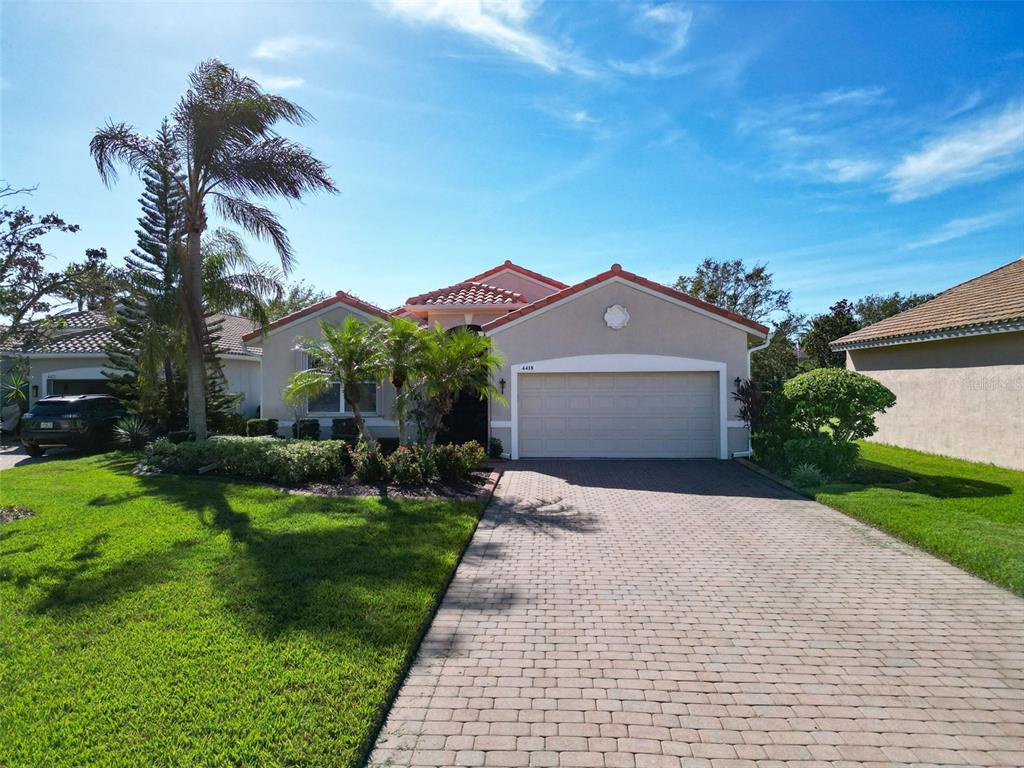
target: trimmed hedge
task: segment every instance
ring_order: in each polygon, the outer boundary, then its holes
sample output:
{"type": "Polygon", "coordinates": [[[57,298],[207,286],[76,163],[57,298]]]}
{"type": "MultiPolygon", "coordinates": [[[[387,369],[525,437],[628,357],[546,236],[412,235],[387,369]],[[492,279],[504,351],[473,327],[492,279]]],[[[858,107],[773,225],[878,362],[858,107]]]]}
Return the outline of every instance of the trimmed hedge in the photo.
{"type": "Polygon", "coordinates": [[[156,470],[184,474],[196,474],[202,467],[213,473],[287,485],[299,485],[311,482],[335,482],[352,473],[360,483],[373,484],[391,482],[414,486],[435,479],[454,483],[470,475],[485,458],[484,448],[474,441],[459,445],[440,445],[427,450],[420,446],[400,447],[388,454],[377,444],[372,449],[363,442],[351,447],[339,440],[280,439],[268,436],[254,437],[218,436],[203,442],[186,442],[175,444],[165,438],[152,442],[145,449],[142,466],[156,470]]]}
{"type": "Polygon", "coordinates": [[[302,418],[296,420],[292,426],[292,436],[299,439],[315,440],[319,440],[321,427],[318,419],[312,418],[302,418]]]}
{"type": "Polygon", "coordinates": [[[143,463],[147,466],[164,471],[186,474],[193,474],[203,467],[213,466],[214,473],[288,485],[319,481],[333,481],[347,474],[351,466],[351,459],[348,447],[341,441],[283,440],[265,436],[261,437],[215,437],[203,442],[188,442],[174,444],[166,440],[158,440],[150,444],[145,451],[143,463]]]}
{"type": "Polygon", "coordinates": [[[810,465],[818,469],[826,478],[837,479],[845,478],[853,469],[859,455],[859,449],[856,443],[848,442],[838,442],[825,435],[819,435],[788,440],[784,445],[783,451],[787,467],[797,468],[802,465],[810,465]]]}
{"type": "Polygon", "coordinates": [[[278,433],[278,423],[277,419],[269,419],[256,418],[247,420],[246,427],[246,433],[249,437],[264,436],[276,436],[278,433]]]}

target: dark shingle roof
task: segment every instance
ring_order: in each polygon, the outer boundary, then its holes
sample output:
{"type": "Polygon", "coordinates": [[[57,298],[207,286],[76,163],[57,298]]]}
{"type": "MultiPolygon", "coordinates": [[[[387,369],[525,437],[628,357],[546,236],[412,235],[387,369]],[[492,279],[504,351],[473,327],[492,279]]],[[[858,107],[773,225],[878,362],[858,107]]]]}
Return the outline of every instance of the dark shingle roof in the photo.
{"type": "Polygon", "coordinates": [[[995,325],[1024,320],[1024,257],[985,274],[951,288],[929,301],[831,342],[836,349],[889,339],[946,331],[995,325]]]}

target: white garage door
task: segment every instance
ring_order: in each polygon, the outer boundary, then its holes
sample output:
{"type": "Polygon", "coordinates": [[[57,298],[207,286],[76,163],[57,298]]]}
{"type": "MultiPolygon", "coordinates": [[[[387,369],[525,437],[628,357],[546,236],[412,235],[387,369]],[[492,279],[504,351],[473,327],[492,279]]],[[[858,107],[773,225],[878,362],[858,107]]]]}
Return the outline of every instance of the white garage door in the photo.
{"type": "Polygon", "coordinates": [[[518,379],[519,455],[525,457],[717,458],[719,451],[718,374],[699,372],[653,373],[611,373],[521,374],[518,379]]]}

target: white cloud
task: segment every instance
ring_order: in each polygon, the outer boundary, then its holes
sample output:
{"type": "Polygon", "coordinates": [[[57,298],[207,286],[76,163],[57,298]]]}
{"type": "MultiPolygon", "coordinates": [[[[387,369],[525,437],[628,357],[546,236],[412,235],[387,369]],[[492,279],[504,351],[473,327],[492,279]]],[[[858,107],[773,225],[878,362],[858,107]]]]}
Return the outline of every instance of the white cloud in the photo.
{"type": "Polygon", "coordinates": [[[645,5],[640,7],[634,21],[634,27],[643,34],[661,43],[661,49],[652,55],[636,61],[614,61],[610,63],[613,68],[626,74],[656,77],[676,73],[670,65],[673,58],[686,47],[694,15],[692,10],[670,3],[656,5],[645,5]]]}
{"type": "Polygon", "coordinates": [[[837,183],[848,183],[864,181],[880,172],[883,166],[879,163],[873,160],[854,158],[835,158],[822,162],[821,167],[822,174],[827,178],[837,183]]]}
{"type": "Polygon", "coordinates": [[[927,142],[916,152],[904,155],[888,174],[891,196],[894,201],[903,202],[935,194],[956,185],[984,180],[1020,166],[1021,156],[1024,152],[1024,105],[1011,105],[1003,110],[972,121],[927,142]]]}
{"type": "Polygon", "coordinates": [[[474,38],[478,41],[552,72],[568,71],[587,76],[595,74],[593,67],[578,55],[530,29],[529,24],[536,4],[518,0],[382,0],[381,5],[391,14],[408,22],[431,24],[447,27],[474,38]]]}
{"type": "Polygon", "coordinates": [[[937,229],[931,234],[919,240],[909,243],[906,247],[907,251],[928,247],[964,237],[982,231],[994,228],[1016,217],[1020,213],[1012,209],[1007,209],[974,216],[952,219],[937,229]]]}
{"type": "Polygon", "coordinates": [[[295,76],[289,76],[275,75],[249,70],[242,72],[247,76],[258,82],[262,87],[270,91],[279,91],[297,88],[302,86],[306,83],[303,78],[295,76]]]}
{"type": "Polygon", "coordinates": [[[331,44],[327,41],[316,37],[301,35],[287,35],[268,39],[259,43],[253,50],[251,54],[254,58],[266,60],[284,60],[312,52],[329,48],[331,44]]]}

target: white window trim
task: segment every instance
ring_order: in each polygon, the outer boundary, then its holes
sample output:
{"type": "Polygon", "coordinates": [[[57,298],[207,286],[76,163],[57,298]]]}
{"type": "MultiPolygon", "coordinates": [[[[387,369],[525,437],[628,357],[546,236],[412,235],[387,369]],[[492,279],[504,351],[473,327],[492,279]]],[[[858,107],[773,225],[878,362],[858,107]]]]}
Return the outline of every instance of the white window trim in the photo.
{"type": "MultiPolygon", "coordinates": [[[[353,416],[353,412],[348,410],[332,411],[313,411],[309,409],[309,398],[307,397],[304,406],[305,415],[312,417],[344,418],[353,416]]],[[[364,381],[363,384],[375,384],[375,398],[374,411],[364,411],[365,417],[378,417],[383,415],[381,410],[382,394],[382,383],[378,381],[364,381]]],[[[347,407],[344,397],[342,381],[332,381],[332,384],[336,383],[342,385],[339,395],[339,405],[343,408],[347,407]]],[[[307,353],[302,352],[302,370],[309,370],[309,357],[307,353]]]]}
{"type": "Polygon", "coordinates": [[[719,405],[719,459],[728,459],[727,378],[727,368],[725,363],[691,358],[656,355],[632,354],[599,354],[557,358],[513,365],[510,370],[511,442],[510,451],[512,460],[519,459],[518,379],[520,375],[551,373],[704,372],[718,373],[719,405]]]}

